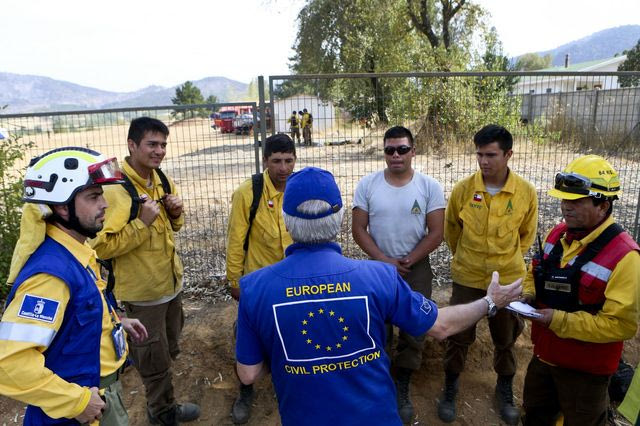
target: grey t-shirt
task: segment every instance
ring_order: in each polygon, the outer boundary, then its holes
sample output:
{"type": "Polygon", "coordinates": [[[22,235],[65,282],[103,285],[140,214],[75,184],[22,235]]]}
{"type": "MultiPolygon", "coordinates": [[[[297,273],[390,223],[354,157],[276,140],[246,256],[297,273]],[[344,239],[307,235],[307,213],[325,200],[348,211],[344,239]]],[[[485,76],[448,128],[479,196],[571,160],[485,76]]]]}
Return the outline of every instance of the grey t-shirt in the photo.
{"type": "Polygon", "coordinates": [[[394,258],[402,258],[412,251],[419,242],[428,232],[426,225],[426,215],[432,211],[446,208],[443,190],[439,182],[427,175],[415,171],[412,180],[402,187],[396,187],[388,184],[384,176],[384,171],[379,171],[364,177],[357,185],[353,200],[353,206],[368,212],[369,218],[369,232],[378,247],[388,256],[394,258]]]}

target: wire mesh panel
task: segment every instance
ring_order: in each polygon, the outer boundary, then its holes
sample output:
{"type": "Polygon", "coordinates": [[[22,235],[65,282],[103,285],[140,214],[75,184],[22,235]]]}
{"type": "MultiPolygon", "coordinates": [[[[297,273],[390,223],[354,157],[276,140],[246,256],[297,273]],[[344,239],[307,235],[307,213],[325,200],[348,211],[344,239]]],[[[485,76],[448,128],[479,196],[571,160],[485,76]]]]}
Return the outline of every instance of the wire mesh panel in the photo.
{"type": "MultiPolygon", "coordinates": [[[[335,175],[347,204],[351,203],[355,187],[364,175],[384,169],[383,134],[391,125],[407,126],[414,135],[417,152],[413,167],[435,178],[443,185],[447,198],[456,182],[477,170],[473,134],[485,125],[493,123],[505,126],[514,136],[513,158],[509,161],[511,169],[531,182],[537,189],[540,205],[539,230],[545,232],[561,219],[558,200],[549,197],[545,192],[551,187],[555,174],[560,171],[574,158],[587,153],[598,153],[608,158],[621,175],[624,194],[614,207],[616,219],[638,239],[638,199],[640,195],[639,145],[640,141],[640,88],[619,88],[617,78],[621,73],[391,73],[371,74],[272,76],[269,83],[276,132],[288,132],[286,118],[295,110],[306,108],[314,115],[312,127],[313,146],[299,146],[297,168],[311,165],[326,168],[335,175]]],[[[348,210],[340,240],[347,254],[360,257],[364,256],[351,237],[351,218],[348,210]]],[[[444,244],[432,256],[433,263],[448,269],[449,252],[444,244]]]]}
{"type": "Polygon", "coordinates": [[[140,109],[128,109],[0,116],[0,127],[7,129],[11,135],[34,143],[24,162],[15,166],[24,169],[29,159],[52,149],[67,146],[78,146],[90,148],[123,161],[128,153],[127,137],[130,120],[144,115],[162,120],[169,128],[167,152],[161,167],[166,174],[174,179],[185,206],[185,226],[176,234],[178,247],[184,263],[186,284],[205,282],[225,274],[225,243],[232,190],[256,171],[257,131],[255,103],[174,106],[140,109]]]}

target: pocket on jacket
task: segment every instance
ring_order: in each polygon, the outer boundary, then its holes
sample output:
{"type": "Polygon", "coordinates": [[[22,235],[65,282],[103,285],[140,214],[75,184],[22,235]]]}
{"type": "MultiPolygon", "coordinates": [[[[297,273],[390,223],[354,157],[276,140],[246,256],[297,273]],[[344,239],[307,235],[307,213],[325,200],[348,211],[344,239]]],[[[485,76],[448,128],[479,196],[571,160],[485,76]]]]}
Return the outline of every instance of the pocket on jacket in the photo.
{"type": "Polygon", "coordinates": [[[460,219],[463,223],[462,228],[462,234],[460,240],[461,245],[472,249],[475,251],[482,250],[485,243],[485,235],[486,221],[477,217],[477,215],[467,209],[463,209],[460,213],[460,219]]]}
{"type": "Polygon", "coordinates": [[[495,243],[498,253],[510,253],[515,250],[519,250],[520,241],[518,232],[519,228],[519,223],[512,220],[508,220],[500,226],[498,226],[497,232],[497,236],[495,243]]]}
{"type": "Polygon", "coordinates": [[[64,345],[62,349],[62,353],[67,355],[78,354],[83,354],[95,351],[96,348],[92,347],[88,343],[86,339],[77,338],[78,335],[82,335],[82,330],[97,328],[98,322],[101,322],[102,318],[98,315],[96,310],[88,311],[77,314],[73,320],[73,327],[68,340],[64,345]]]}
{"type": "Polygon", "coordinates": [[[579,300],[584,304],[590,305],[594,304],[603,303],[605,299],[604,293],[607,283],[589,274],[590,275],[582,275],[581,284],[579,287],[579,300]]]}
{"type": "Polygon", "coordinates": [[[165,248],[165,233],[167,232],[166,227],[163,221],[158,217],[152,224],[149,228],[150,229],[149,250],[152,251],[163,251],[165,248]]]}

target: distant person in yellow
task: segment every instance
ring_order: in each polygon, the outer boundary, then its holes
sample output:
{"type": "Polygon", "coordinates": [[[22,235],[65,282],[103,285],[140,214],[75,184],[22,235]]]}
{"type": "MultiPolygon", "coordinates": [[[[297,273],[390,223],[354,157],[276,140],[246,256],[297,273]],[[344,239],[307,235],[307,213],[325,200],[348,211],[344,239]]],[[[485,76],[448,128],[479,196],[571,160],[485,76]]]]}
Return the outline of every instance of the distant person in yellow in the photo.
{"type": "Polygon", "coordinates": [[[291,139],[295,142],[296,138],[299,145],[301,140],[300,135],[300,120],[296,113],[296,111],[292,111],[291,117],[290,117],[288,121],[290,126],[291,139]]]}
{"type": "Polygon", "coordinates": [[[24,418],[24,425],[75,425],[92,423],[98,419],[103,426],[120,426],[128,424],[128,417],[120,395],[122,388],[118,378],[128,354],[125,330],[134,341],[141,342],[147,338],[147,331],[138,320],[118,317],[112,295],[108,294],[95,253],[85,242],[102,229],[107,204],[103,195],[102,185],[121,183],[121,173],[115,158],[109,159],[94,151],[85,148],[67,147],[53,150],[33,159],[27,170],[24,183],[24,206],[19,238],[15,249],[8,281],[12,286],[0,324],[0,393],[28,404],[24,418]]]}
{"type": "Polygon", "coordinates": [[[148,418],[151,424],[172,425],[197,419],[200,413],[198,405],[191,403],[178,403],[174,396],[171,365],[180,352],[179,339],[184,321],[182,303],[183,267],[175,246],[174,232],[179,231],[184,224],[183,203],[177,192],[174,182],[159,169],[166,153],[169,131],[165,124],[155,118],[140,117],[131,121],[127,141],[129,155],[122,164],[124,173],[129,183],[124,186],[114,186],[105,191],[105,196],[112,207],[107,211],[104,228],[91,243],[99,257],[106,259],[113,259],[116,297],[123,302],[128,317],[137,318],[144,324],[149,334],[149,341],[144,344],[134,344],[131,348],[131,357],[145,387],[148,418]]]}
{"type": "Polygon", "coordinates": [[[311,138],[313,118],[311,113],[309,113],[305,107],[302,112],[301,125],[303,132],[303,136],[304,144],[308,146],[312,145],[312,136],[311,138]]]}
{"type": "MultiPolygon", "coordinates": [[[[287,134],[276,134],[265,139],[263,161],[266,169],[263,173],[254,175],[245,181],[234,191],[228,227],[228,236],[226,258],[226,273],[232,297],[237,301],[241,297],[240,278],[246,274],[284,259],[286,248],[293,242],[286,229],[282,214],[283,195],[288,177],[294,170],[296,159],[296,153],[294,141],[287,134]]],[[[253,386],[240,384],[239,396],[235,401],[232,408],[232,421],[236,424],[246,423],[249,419],[254,392],[253,386]]]]}
{"type": "Polygon", "coordinates": [[[565,425],[607,425],[608,391],[610,378],[618,368],[624,341],[635,337],[637,329],[640,276],[640,249],[633,239],[613,218],[613,204],[621,192],[619,175],[609,162],[597,155],[585,155],[574,160],[561,172],[556,174],[553,188],[548,191],[549,195],[561,200],[560,207],[564,220],[549,231],[542,245],[542,252],[535,259],[523,285],[523,296],[536,307],[540,318],[532,318],[531,338],[533,345],[533,354],[524,380],[523,403],[525,413],[524,426],[542,426],[555,424],[556,418],[562,413],[565,425]]]}
{"type": "MultiPolygon", "coordinates": [[[[478,131],[474,137],[478,165],[480,170],[457,183],[453,189],[445,213],[444,237],[453,255],[451,266],[452,286],[451,305],[466,303],[483,297],[493,271],[499,272],[501,285],[526,276],[526,266],[523,257],[533,242],[536,234],[538,205],[535,188],[508,167],[508,162],[512,155],[513,138],[509,131],[501,126],[490,124],[478,131]]],[[[509,425],[518,424],[520,413],[513,400],[512,382],[517,368],[514,345],[523,328],[523,321],[508,310],[498,310],[489,315],[489,327],[494,345],[494,369],[498,375],[495,396],[500,417],[509,425]]],[[[446,352],[444,360],[445,382],[444,392],[438,404],[438,417],[445,422],[452,422],[456,416],[455,400],[458,390],[458,378],[464,367],[469,347],[475,340],[475,325],[466,330],[449,337],[446,343],[446,352]]]]}

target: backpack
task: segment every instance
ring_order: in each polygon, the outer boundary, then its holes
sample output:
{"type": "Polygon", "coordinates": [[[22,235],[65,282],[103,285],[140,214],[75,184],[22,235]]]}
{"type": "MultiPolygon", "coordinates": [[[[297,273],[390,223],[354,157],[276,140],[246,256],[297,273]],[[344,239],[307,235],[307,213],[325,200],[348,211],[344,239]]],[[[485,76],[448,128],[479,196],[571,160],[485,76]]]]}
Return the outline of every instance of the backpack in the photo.
{"type": "Polygon", "coordinates": [[[252,175],[252,192],[253,196],[252,201],[249,212],[249,225],[245,237],[243,248],[246,253],[249,245],[249,236],[251,229],[253,221],[255,218],[260,201],[263,190],[264,182],[264,177],[262,173],[257,173],[252,175]]]}
{"type": "MultiPolygon", "coordinates": [[[[122,185],[127,192],[130,196],[132,201],[129,217],[127,223],[128,223],[137,218],[139,212],[140,204],[140,198],[133,184],[127,176],[124,174],[122,175],[124,181],[122,185]]],[[[159,168],[155,170],[159,177],[162,185],[163,190],[165,194],[171,194],[171,188],[168,179],[164,173],[159,168]]]]}
{"type": "Polygon", "coordinates": [[[311,113],[308,113],[308,125],[311,125],[313,122],[313,117],[311,113]]]}

